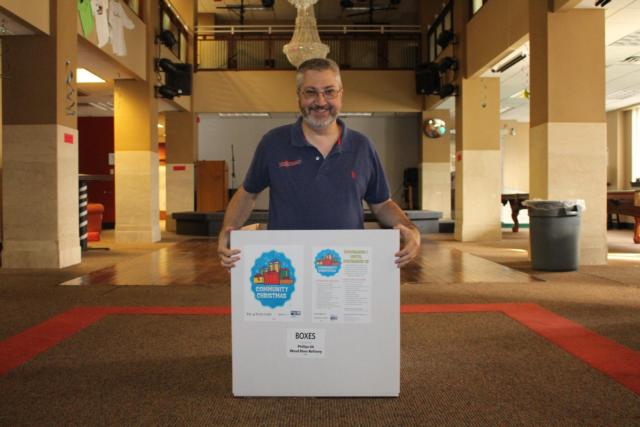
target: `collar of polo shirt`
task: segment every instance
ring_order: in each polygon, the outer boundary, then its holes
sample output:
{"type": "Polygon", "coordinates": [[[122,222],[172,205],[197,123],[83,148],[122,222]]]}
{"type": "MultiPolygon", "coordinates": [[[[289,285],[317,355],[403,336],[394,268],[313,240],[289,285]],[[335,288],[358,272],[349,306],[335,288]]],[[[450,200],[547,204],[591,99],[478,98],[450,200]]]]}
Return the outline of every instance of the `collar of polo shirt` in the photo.
{"type": "MultiPolygon", "coordinates": [[[[291,145],[301,147],[308,146],[313,146],[306,139],[303,132],[302,125],[302,117],[300,117],[291,129],[291,145]]],[[[352,147],[348,137],[348,129],[343,120],[338,117],[336,120],[341,129],[341,134],[340,139],[341,143],[336,148],[338,152],[352,151],[352,147]]]]}

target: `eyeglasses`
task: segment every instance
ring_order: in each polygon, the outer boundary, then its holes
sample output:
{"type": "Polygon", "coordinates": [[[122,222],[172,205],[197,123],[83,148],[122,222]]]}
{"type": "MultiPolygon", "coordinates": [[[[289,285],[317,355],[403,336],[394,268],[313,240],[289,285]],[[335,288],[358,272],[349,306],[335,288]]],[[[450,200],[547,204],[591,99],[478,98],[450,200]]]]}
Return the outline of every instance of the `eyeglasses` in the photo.
{"type": "Polygon", "coordinates": [[[307,88],[300,92],[301,96],[306,100],[315,100],[319,99],[319,95],[322,94],[326,100],[332,100],[338,97],[342,90],[343,89],[332,88],[328,88],[321,91],[316,90],[311,88],[307,88]]]}

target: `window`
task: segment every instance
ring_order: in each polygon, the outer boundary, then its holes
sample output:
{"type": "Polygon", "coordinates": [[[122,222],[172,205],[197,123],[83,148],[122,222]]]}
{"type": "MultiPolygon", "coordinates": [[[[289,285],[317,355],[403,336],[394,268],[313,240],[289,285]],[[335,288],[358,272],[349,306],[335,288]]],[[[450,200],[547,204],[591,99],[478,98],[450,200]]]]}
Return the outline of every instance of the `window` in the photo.
{"type": "Polygon", "coordinates": [[[161,26],[162,30],[169,30],[174,36],[176,42],[172,48],[170,49],[181,62],[187,62],[188,39],[188,35],[185,28],[173,11],[165,2],[161,2],[161,26]]]}
{"type": "Polygon", "coordinates": [[[473,16],[474,14],[480,10],[480,8],[489,0],[470,0],[471,2],[471,15],[473,16]]]}
{"type": "Polygon", "coordinates": [[[445,30],[453,32],[453,11],[452,2],[449,2],[440,13],[427,32],[427,38],[429,49],[429,61],[433,62],[441,52],[443,50],[441,46],[437,44],[437,38],[445,30]]]}

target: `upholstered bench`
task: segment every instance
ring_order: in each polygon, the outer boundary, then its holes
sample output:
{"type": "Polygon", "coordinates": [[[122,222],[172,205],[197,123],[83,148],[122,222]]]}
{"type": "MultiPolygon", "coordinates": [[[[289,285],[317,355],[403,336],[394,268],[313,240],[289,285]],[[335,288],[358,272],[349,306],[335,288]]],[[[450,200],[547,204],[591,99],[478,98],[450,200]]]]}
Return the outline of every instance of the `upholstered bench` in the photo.
{"type": "MultiPolygon", "coordinates": [[[[177,212],[172,214],[172,218],[176,221],[176,233],[186,235],[218,236],[221,228],[224,216],[223,210],[216,212],[177,212]]],[[[408,216],[416,225],[420,229],[421,233],[439,233],[439,228],[438,221],[442,217],[442,213],[437,211],[421,210],[407,210],[405,212],[408,216]]],[[[264,210],[254,210],[245,224],[256,224],[254,223],[266,224],[268,220],[268,211],[264,210]]],[[[376,221],[375,216],[369,211],[365,211],[365,222],[372,223],[376,221]]]]}

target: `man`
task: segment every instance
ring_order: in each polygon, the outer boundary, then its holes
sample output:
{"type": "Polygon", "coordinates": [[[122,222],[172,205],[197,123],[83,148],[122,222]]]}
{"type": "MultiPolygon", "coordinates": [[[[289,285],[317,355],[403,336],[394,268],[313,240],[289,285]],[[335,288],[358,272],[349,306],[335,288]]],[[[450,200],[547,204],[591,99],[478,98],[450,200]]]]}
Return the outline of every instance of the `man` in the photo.
{"type": "Polygon", "coordinates": [[[263,137],[257,148],[251,165],[243,184],[235,193],[228,206],[219,238],[218,252],[223,266],[231,269],[239,259],[240,250],[228,248],[230,231],[241,227],[247,220],[253,209],[258,194],[269,186],[270,191],[268,228],[277,230],[296,229],[364,229],[362,200],[366,201],[382,226],[397,228],[400,232],[403,247],[395,254],[397,267],[405,266],[418,254],[420,247],[420,232],[390,197],[386,177],[372,143],[366,136],[347,128],[344,122],[338,118],[342,103],[343,90],[339,68],[333,60],[316,58],[306,61],[299,66],[296,76],[298,102],[302,117],[294,124],[273,129],[263,137]]]}

